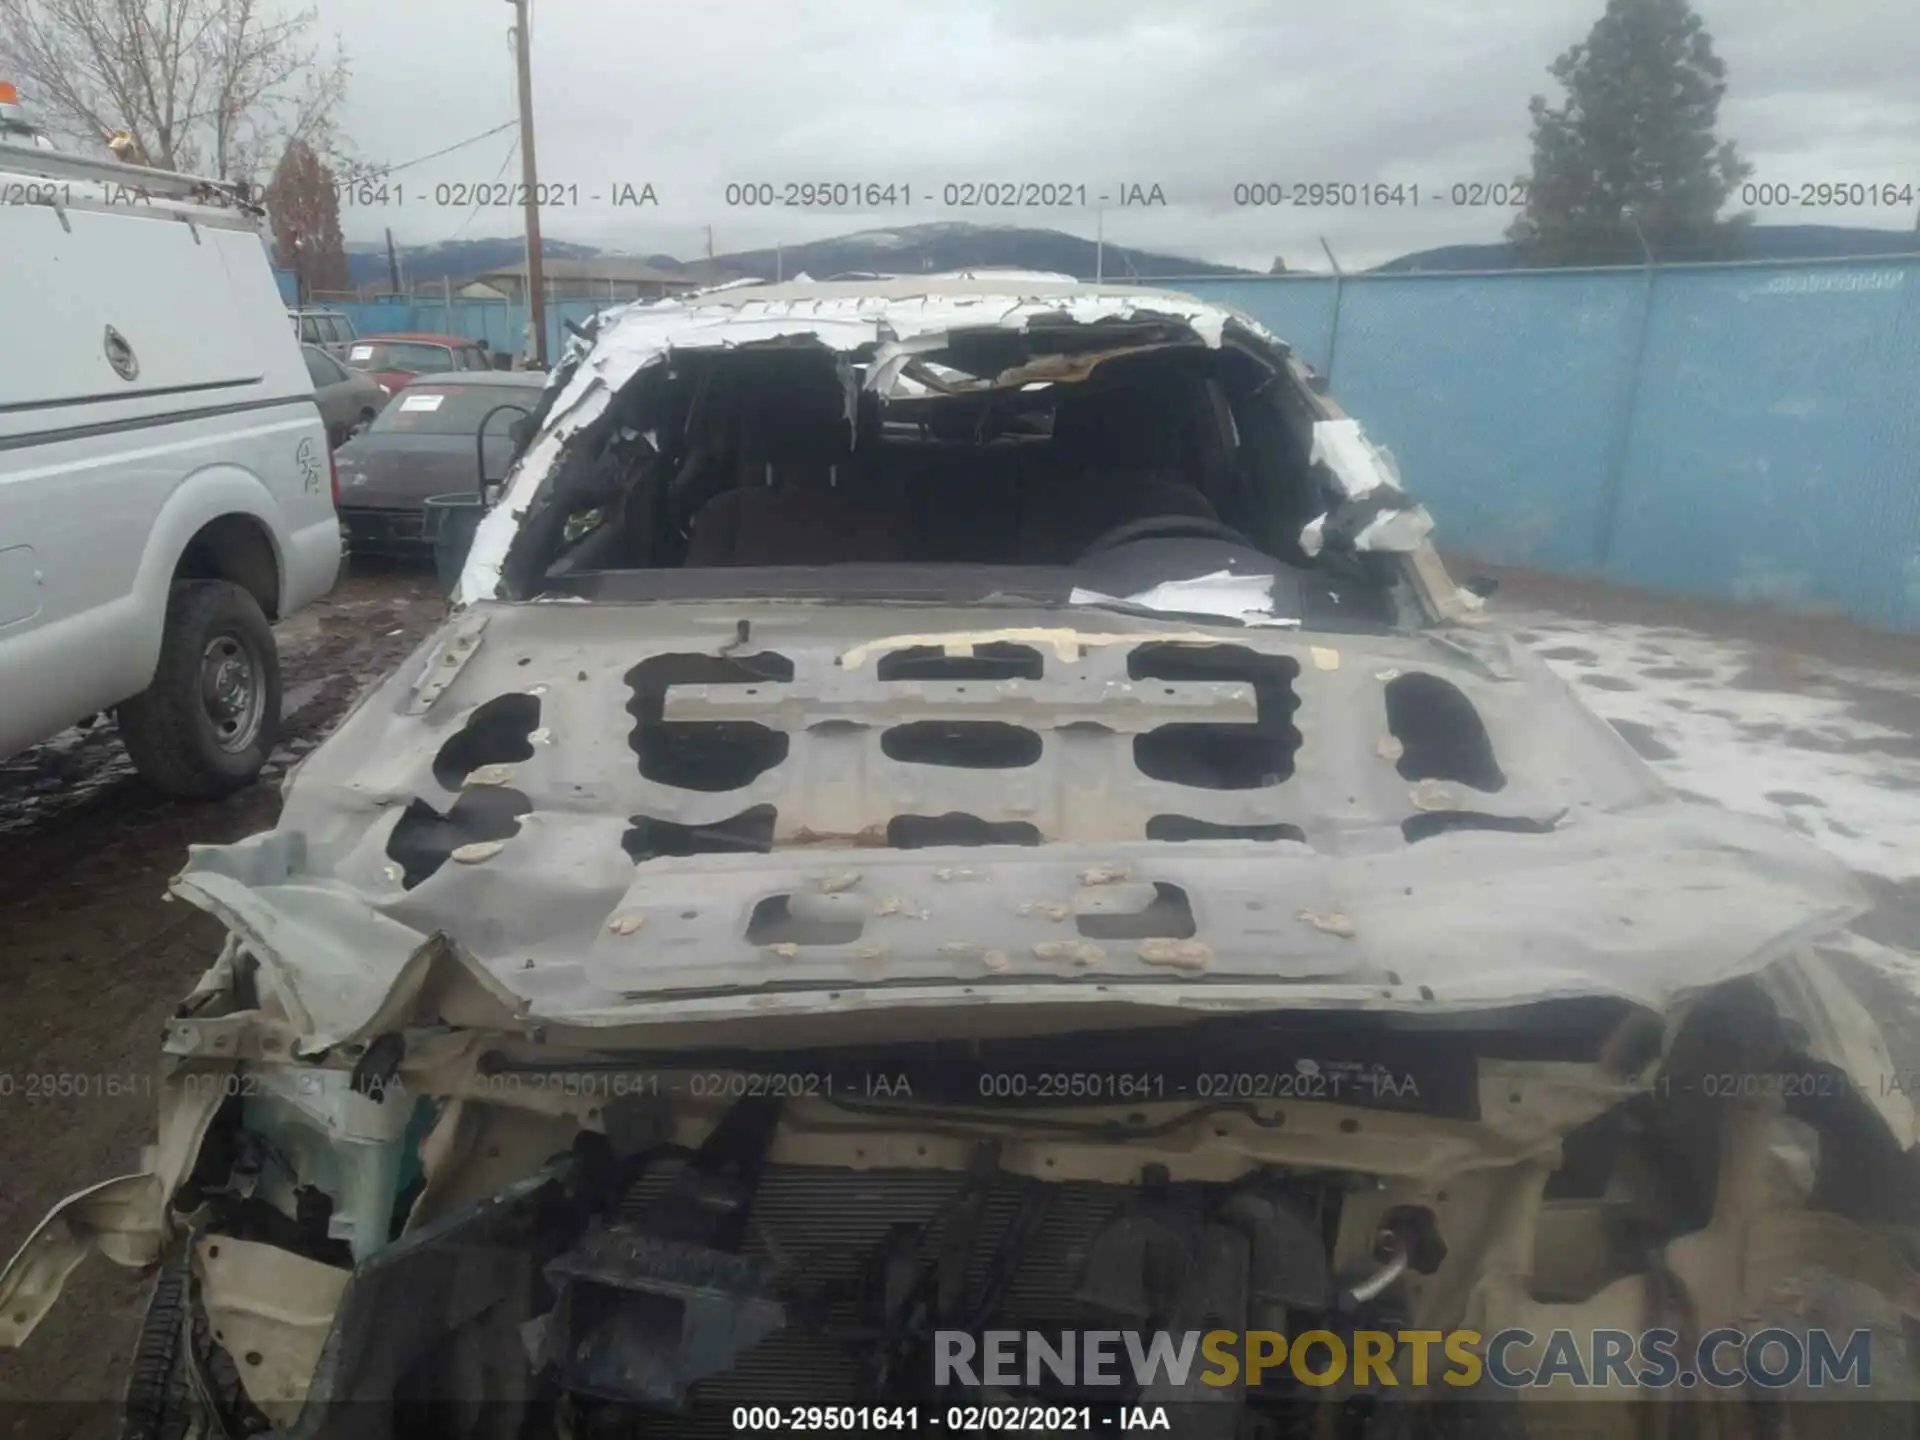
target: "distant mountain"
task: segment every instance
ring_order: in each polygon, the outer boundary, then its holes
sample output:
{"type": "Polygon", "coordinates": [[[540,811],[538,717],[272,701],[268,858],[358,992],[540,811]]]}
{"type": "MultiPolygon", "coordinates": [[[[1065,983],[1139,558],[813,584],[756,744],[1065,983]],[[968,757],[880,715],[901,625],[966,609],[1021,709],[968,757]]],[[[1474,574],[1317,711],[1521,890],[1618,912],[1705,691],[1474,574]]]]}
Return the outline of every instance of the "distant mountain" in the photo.
{"type": "Polygon", "coordinates": [[[1107,279],[1166,276],[1237,275],[1252,273],[1236,267],[1109,243],[1102,254],[1094,241],[1053,229],[938,222],[856,233],[781,247],[732,253],[687,268],[715,278],[753,276],[771,279],[804,273],[820,281],[835,275],[870,273],[907,274],[984,267],[1003,267],[1063,273],[1091,280],[1099,269],[1107,279]]]}
{"type": "MultiPolygon", "coordinates": [[[[868,231],[772,249],[744,251],[686,262],[661,253],[644,256],[645,263],[703,283],[746,277],[791,277],[804,272],[816,279],[851,273],[918,273],[990,266],[1059,272],[1091,280],[1098,266],[1108,279],[1186,275],[1234,275],[1252,273],[1239,268],[1108,243],[1100,256],[1093,241],[1050,229],[943,222],[868,231]]],[[[415,289],[437,287],[444,278],[459,282],[488,271],[522,264],[525,244],[515,237],[467,240],[400,249],[403,279],[415,289]]],[[[389,274],[384,246],[349,245],[348,274],[355,285],[385,286],[389,274]]],[[[549,240],[541,245],[544,257],[581,259],[610,254],[597,247],[549,240]]]]}
{"type": "MultiPolygon", "coordinates": [[[[1746,231],[1740,258],[1765,261],[1840,258],[1897,254],[1920,254],[1920,231],[1821,225],[1754,225],[1746,231]]],[[[1374,267],[1376,272],[1501,270],[1515,265],[1513,247],[1504,243],[1474,245],[1451,245],[1407,254],[1374,267]]]]}

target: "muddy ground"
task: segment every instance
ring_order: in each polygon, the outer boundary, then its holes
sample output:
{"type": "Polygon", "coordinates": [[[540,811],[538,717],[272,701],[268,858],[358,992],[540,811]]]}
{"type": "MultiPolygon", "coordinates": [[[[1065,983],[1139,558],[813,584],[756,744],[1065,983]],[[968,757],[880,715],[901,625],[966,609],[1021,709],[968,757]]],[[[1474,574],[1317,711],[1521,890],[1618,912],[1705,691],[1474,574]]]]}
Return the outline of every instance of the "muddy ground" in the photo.
{"type": "MultiPolygon", "coordinates": [[[[429,573],[388,569],[347,577],[327,600],[279,626],[285,679],[285,732],[270,780],[219,804],[181,804],[156,796],[131,774],[110,723],[68,734],[0,765],[0,1039],[0,1252],[10,1253],[55,1202],[83,1184],[135,1169],[156,1117],[150,1086],[164,1019],[217,951],[222,931],[215,920],[163,896],[190,843],[228,842],[273,824],[279,805],[278,772],[320,741],[365,685],[385,674],[431,630],[446,610],[429,573]]],[[[106,1264],[90,1262],[70,1279],[59,1305],[20,1354],[0,1354],[0,1436],[41,1437],[112,1435],[112,1414],[145,1302],[146,1282],[106,1264]]]]}
{"type": "MultiPolygon", "coordinates": [[[[0,763],[0,980],[6,995],[0,1032],[0,1254],[17,1245],[51,1205],[75,1187],[135,1168],[155,1118],[149,1086],[163,1019],[218,949],[218,924],[163,895],[189,844],[226,842],[273,823],[278,803],[277,778],[219,805],[175,805],[150,794],[128,771],[108,724],[0,763]]],[[[1849,861],[1876,888],[1875,939],[1920,950],[1920,842],[1908,844],[1920,807],[1920,641],[1836,622],[1791,620],[1725,607],[1663,600],[1525,573],[1505,572],[1495,604],[1671,782],[1710,802],[1777,815],[1849,861]]],[[[0,1356],[0,1437],[107,1436],[144,1303],[146,1282],[95,1260],[73,1276],[59,1305],[21,1353],[0,1356]]],[[[282,626],[289,717],[281,767],[315,745],[363,687],[400,661],[445,610],[427,574],[387,570],[351,576],[328,601],[282,626]]]]}

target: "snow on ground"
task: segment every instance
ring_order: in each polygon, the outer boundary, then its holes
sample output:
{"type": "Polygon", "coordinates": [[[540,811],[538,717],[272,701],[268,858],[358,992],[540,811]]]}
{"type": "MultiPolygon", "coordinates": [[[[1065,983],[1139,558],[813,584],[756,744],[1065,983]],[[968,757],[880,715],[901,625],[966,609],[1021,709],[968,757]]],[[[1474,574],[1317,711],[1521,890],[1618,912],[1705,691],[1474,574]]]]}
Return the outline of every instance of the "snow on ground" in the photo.
{"type": "Polygon", "coordinates": [[[1854,870],[1896,881],[1920,879],[1920,677],[1845,667],[1739,640],[1675,628],[1596,623],[1546,612],[1507,616],[1545,659],[1677,789],[1737,811],[1778,819],[1806,835],[1854,870]]]}

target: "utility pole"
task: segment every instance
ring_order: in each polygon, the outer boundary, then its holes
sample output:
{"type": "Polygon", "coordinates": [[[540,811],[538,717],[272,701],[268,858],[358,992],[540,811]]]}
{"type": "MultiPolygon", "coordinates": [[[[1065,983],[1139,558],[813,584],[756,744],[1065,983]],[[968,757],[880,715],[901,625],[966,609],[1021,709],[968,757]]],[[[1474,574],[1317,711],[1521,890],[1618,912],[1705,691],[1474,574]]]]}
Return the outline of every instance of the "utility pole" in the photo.
{"type": "Polygon", "coordinates": [[[548,361],[544,275],[537,199],[538,189],[533,120],[529,18],[529,0],[507,0],[515,8],[515,39],[521,152],[525,206],[527,298],[534,337],[534,357],[544,370],[548,361]]]}
{"type": "Polygon", "coordinates": [[[1104,280],[1104,207],[1098,207],[1097,211],[1096,254],[1096,283],[1104,280]]]}
{"type": "Polygon", "coordinates": [[[390,281],[390,293],[397,296],[400,292],[400,278],[396,250],[390,226],[385,232],[390,281]]]}

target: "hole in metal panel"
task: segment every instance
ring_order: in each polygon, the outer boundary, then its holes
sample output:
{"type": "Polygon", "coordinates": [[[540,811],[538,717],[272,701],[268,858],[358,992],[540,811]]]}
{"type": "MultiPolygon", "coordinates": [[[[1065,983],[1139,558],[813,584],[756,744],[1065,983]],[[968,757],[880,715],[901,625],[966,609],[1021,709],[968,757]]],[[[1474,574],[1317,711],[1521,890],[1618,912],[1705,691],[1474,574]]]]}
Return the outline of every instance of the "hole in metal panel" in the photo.
{"type": "Polygon", "coordinates": [[[1256,693],[1257,713],[1253,723],[1176,723],[1134,737],[1135,766],[1149,778],[1199,788],[1226,790],[1261,788],[1290,779],[1302,737],[1291,721],[1299,703],[1293,684],[1301,668],[1292,657],[1263,655],[1244,646],[1162,643],[1137,646],[1128,656],[1128,674],[1134,680],[1248,683],[1256,693]]]}
{"type": "Polygon", "coordinates": [[[680,653],[653,656],[631,669],[625,677],[634,694],[626,709],[636,720],[628,742],[637,755],[641,776],[657,783],[708,793],[739,789],[787,759],[789,735],[750,721],[666,722],[663,717],[665,692],[675,684],[733,685],[791,681],[794,672],[790,659],[776,653],[764,652],[750,656],[728,658],[680,653]]]}
{"type": "Polygon", "coordinates": [[[1221,824],[1178,814],[1165,814],[1151,817],[1145,826],[1145,837],[1152,841],[1177,842],[1220,839],[1260,841],[1264,842],[1287,841],[1305,843],[1305,833],[1300,827],[1283,823],[1261,824],[1221,824]]]}
{"type": "Polygon", "coordinates": [[[1411,816],[1402,822],[1403,835],[1410,844],[1447,833],[1470,830],[1530,834],[1550,834],[1555,828],[1554,822],[1525,817],[1506,817],[1467,811],[1435,811],[1411,816]]]}
{"type": "Polygon", "coordinates": [[[435,873],[458,847],[479,842],[510,839],[520,831],[520,818],[532,810],[532,802],[522,792],[503,786],[484,786],[465,791],[444,816],[418,797],[410,802],[391,832],[386,847],[387,856],[402,867],[402,887],[410,890],[435,873]]]}
{"type": "Polygon", "coordinates": [[[1024,645],[996,642],[975,647],[971,655],[948,656],[938,647],[924,646],[911,647],[890,653],[879,660],[876,672],[879,681],[906,680],[948,681],[961,680],[1041,679],[1044,671],[1044,662],[1039,651],[1024,645]]]}
{"type": "Polygon", "coordinates": [[[643,815],[631,817],[630,826],[622,838],[622,848],[635,863],[662,857],[680,857],[712,853],[770,853],[777,814],[775,806],[760,805],[708,825],[688,825],[643,815]]]}
{"type": "Polygon", "coordinates": [[[896,762],[982,769],[1020,768],[1034,764],[1042,755],[1043,741],[1038,732],[1001,721],[921,721],[889,728],[881,736],[882,753],[896,762]]]}
{"type": "Polygon", "coordinates": [[[1384,694],[1388,728],[1404,749],[1396,768],[1403,779],[1453,781],[1487,793],[1502,790],[1507,780],[1496,760],[1487,730],[1470,700],[1454,684],[1438,676],[1417,672],[1398,676],[1386,684],[1384,694]]]}
{"type": "Polygon", "coordinates": [[[1160,938],[1186,939],[1194,935],[1196,926],[1186,892],[1181,887],[1161,882],[1154,882],[1155,897],[1143,909],[1132,913],[1077,914],[1075,918],[1078,934],[1091,939],[1118,940],[1160,938]]]}
{"type": "Polygon", "coordinates": [[[790,911],[790,895],[780,894],[760,901],[754,909],[747,928],[746,939],[751,944],[843,945],[857,941],[863,932],[863,922],[858,919],[831,919],[816,917],[796,917],[790,911]]]}
{"type": "Polygon", "coordinates": [[[947,845],[965,846],[1018,845],[1033,846],[1042,843],[1037,827],[1027,822],[992,822],[964,812],[951,812],[940,816],[899,815],[892,818],[886,826],[886,843],[894,849],[910,849],[947,845]]]}
{"type": "Polygon", "coordinates": [[[446,790],[457,790],[472,771],[488,764],[521,762],[532,758],[534,751],[530,736],[539,724],[541,705],[540,698],[520,691],[500,695],[476,707],[461,727],[439,749],[431,766],[435,781],[446,790]]]}

